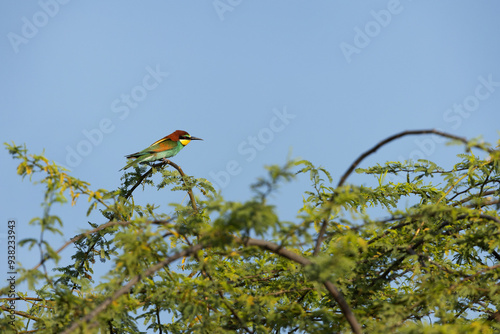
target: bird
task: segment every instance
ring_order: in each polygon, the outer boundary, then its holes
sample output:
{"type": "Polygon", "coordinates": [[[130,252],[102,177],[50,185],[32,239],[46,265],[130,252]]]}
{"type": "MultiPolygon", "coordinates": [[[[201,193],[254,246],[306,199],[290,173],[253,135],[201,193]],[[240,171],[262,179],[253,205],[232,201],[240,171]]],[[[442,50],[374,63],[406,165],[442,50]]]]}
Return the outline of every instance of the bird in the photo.
{"type": "Polygon", "coordinates": [[[172,133],[158,140],[145,149],[141,151],[125,156],[128,159],[134,159],[136,160],[129,161],[126,166],[120,170],[124,170],[130,167],[135,166],[140,163],[145,163],[159,160],[168,161],[166,159],[174,156],[192,140],[203,140],[203,139],[191,136],[188,132],[181,130],[177,130],[172,133]]]}

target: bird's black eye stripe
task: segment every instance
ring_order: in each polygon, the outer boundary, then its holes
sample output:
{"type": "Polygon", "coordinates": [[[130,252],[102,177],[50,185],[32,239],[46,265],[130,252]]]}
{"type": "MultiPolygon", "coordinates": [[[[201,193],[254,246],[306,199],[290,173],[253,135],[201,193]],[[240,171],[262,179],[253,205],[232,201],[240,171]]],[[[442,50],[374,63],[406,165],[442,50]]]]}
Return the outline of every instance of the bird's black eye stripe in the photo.
{"type": "Polygon", "coordinates": [[[183,135],[182,134],[181,139],[189,139],[192,137],[188,135],[183,135]]]}

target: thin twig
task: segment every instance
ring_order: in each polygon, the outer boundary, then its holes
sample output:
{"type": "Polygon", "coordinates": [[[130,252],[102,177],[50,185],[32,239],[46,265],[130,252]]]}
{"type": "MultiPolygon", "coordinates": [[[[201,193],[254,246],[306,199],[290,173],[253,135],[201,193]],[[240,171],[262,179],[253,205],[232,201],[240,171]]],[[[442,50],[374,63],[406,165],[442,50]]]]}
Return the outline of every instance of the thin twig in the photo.
{"type": "Polygon", "coordinates": [[[490,201],[479,203],[473,205],[473,204],[466,205],[465,207],[472,208],[479,205],[481,208],[484,207],[493,205],[497,205],[500,204],[500,199],[495,199],[497,200],[490,201]]]}
{"type": "Polygon", "coordinates": [[[149,171],[148,171],[141,176],[141,177],[132,188],[128,191],[124,197],[126,199],[128,199],[136,188],[141,184],[146,177],[152,173],[153,168],[150,168],[149,171]]]}
{"type": "Polygon", "coordinates": [[[450,287],[450,290],[453,290],[460,284],[473,279],[478,276],[488,271],[494,270],[498,268],[500,268],[500,264],[496,264],[498,265],[491,266],[480,270],[474,274],[466,277],[458,283],[450,287]]]}
{"type": "MultiPolygon", "coordinates": [[[[57,250],[56,249],[56,254],[60,253],[63,250],[70,245],[89,235],[112,226],[118,225],[125,226],[130,224],[130,221],[110,221],[97,227],[93,229],[80,234],[76,236],[69,240],[64,244],[57,250]]],[[[51,257],[47,256],[43,259],[34,267],[30,270],[36,270],[45,262],[51,257]]],[[[149,223],[153,224],[164,224],[168,223],[172,221],[171,219],[165,221],[163,220],[156,220],[149,223]]]]}
{"type": "MultiPolygon", "coordinates": [[[[351,165],[347,170],[341,177],[337,185],[337,188],[343,186],[346,180],[359,164],[368,156],[376,152],[380,148],[386,144],[399,138],[410,135],[434,134],[451,139],[457,140],[467,145],[469,142],[466,138],[458,136],[437,130],[433,129],[428,129],[426,130],[410,130],[401,132],[391,136],[383,140],[374,146],[370,149],[360,155],[351,165]]],[[[322,241],[324,240],[323,235],[326,230],[326,226],[328,223],[328,219],[325,219],[318,235],[316,242],[315,250],[320,248],[322,241]]],[[[490,153],[495,151],[492,149],[486,148],[480,145],[476,144],[472,146],[486,151],[490,153]]]]}
{"type": "MultiPolygon", "coordinates": [[[[73,322],[62,334],[68,334],[74,331],[84,323],[88,323],[96,317],[100,313],[106,309],[111,303],[130,291],[142,278],[149,276],[153,274],[165,266],[169,265],[172,262],[180,258],[188,256],[204,248],[204,245],[198,244],[175,254],[169,257],[149,268],[145,272],[130,279],[127,284],[123,286],[110,296],[84,317],[79,320],[73,322]]],[[[92,324],[89,328],[93,328],[92,324]]]]}
{"type": "MultiPolygon", "coordinates": [[[[254,333],[247,327],[243,321],[239,316],[236,311],[229,303],[224,296],[223,292],[219,289],[217,289],[218,294],[224,304],[229,310],[233,316],[240,324],[245,331],[250,334],[254,333]]],[[[193,256],[198,262],[202,264],[202,268],[201,272],[203,276],[207,278],[212,282],[214,282],[213,278],[212,277],[209,272],[205,269],[205,265],[203,261],[200,261],[200,259],[197,253],[194,253],[193,256]]],[[[187,238],[186,239],[187,243],[191,246],[191,244],[187,238]]]]}
{"type": "Polygon", "coordinates": [[[46,329],[44,328],[41,328],[32,330],[24,331],[20,331],[16,333],[18,334],[22,334],[35,333],[40,331],[41,330],[46,329]]]}
{"type": "Polygon", "coordinates": [[[163,334],[161,326],[160,311],[159,305],[157,303],[156,308],[156,313],[157,321],[159,329],[159,334],[163,334]]]}
{"type": "MultiPolygon", "coordinates": [[[[186,185],[184,179],[185,175],[181,168],[176,164],[170,161],[171,160],[167,160],[160,163],[154,165],[145,173],[144,173],[131,189],[127,192],[124,198],[127,199],[131,196],[134,190],[151,174],[152,174],[153,168],[158,168],[162,167],[166,164],[173,166],[181,175],[185,187],[186,185]]],[[[191,199],[193,210],[197,213],[198,211],[192,190],[190,187],[187,191],[191,199]]],[[[91,244],[85,254],[85,258],[88,258],[89,254],[93,251],[97,243],[97,240],[91,244]]],[[[77,272],[81,272],[80,271],[86,261],[82,261],[78,267],[77,272]]]]}
{"type": "MultiPolygon", "coordinates": [[[[408,254],[412,253],[407,251],[410,249],[414,250],[421,246],[424,242],[425,236],[423,236],[412,245],[408,245],[406,253],[394,261],[392,265],[384,271],[384,273],[377,278],[371,283],[370,287],[374,287],[377,282],[381,280],[385,280],[387,275],[392,271],[394,271],[397,266],[405,259],[408,254]]],[[[485,214],[481,214],[477,217],[493,221],[500,224],[500,219],[496,217],[489,215],[485,214]]],[[[467,218],[474,218],[474,215],[463,214],[456,217],[456,221],[461,220],[467,218]]],[[[451,224],[450,222],[444,221],[439,225],[435,231],[436,232],[451,224]]]]}
{"type": "MultiPolygon", "coordinates": [[[[274,243],[268,241],[249,238],[242,239],[236,238],[238,241],[243,243],[248,246],[256,246],[270,251],[283,257],[305,266],[313,264],[312,261],[298,254],[288,250],[274,243]]],[[[328,281],[324,281],[323,284],[338,304],[344,316],[349,323],[354,333],[357,334],[362,333],[362,329],[350,307],[345,300],[334,284],[328,281]]]]}
{"type": "Polygon", "coordinates": [[[314,288],[305,288],[301,289],[298,289],[284,290],[272,293],[269,293],[266,295],[275,296],[283,294],[294,292],[298,293],[298,292],[314,290],[314,288]]]}
{"type": "Polygon", "coordinates": [[[11,298],[5,297],[1,297],[0,300],[4,300],[8,301],[13,300],[32,301],[47,301],[45,300],[40,298],[32,297],[17,297],[11,298]]]}
{"type": "Polygon", "coordinates": [[[324,234],[326,233],[326,229],[328,225],[327,219],[323,219],[323,223],[322,224],[319,232],[318,237],[313,254],[313,256],[317,256],[319,253],[321,245],[324,239],[324,234]]]}
{"type": "MultiPolygon", "coordinates": [[[[248,326],[245,325],[243,321],[239,316],[235,309],[231,306],[224,296],[223,292],[219,289],[217,291],[219,296],[224,304],[230,311],[233,316],[240,324],[245,331],[250,334],[251,334],[255,333],[249,329],[248,326]]],[[[212,282],[212,279],[210,275],[208,275],[209,278],[212,282]]]]}
{"type": "MultiPolygon", "coordinates": [[[[354,170],[360,163],[363,160],[368,156],[376,152],[379,148],[392,141],[399,138],[410,135],[434,134],[451,139],[457,140],[467,145],[469,142],[466,138],[458,136],[444,132],[434,129],[428,129],[426,130],[410,130],[401,132],[391,136],[383,140],[374,146],[370,149],[359,156],[352,164],[347,170],[341,178],[337,186],[338,187],[342,186],[347,178],[354,170]]],[[[491,154],[494,150],[482,147],[481,145],[476,144],[471,146],[477,148],[487,151],[491,154]]]]}
{"type": "MultiPolygon", "coordinates": [[[[145,277],[149,276],[174,261],[183,257],[193,256],[196,252],[209,246],[210,245],[197,244],[167,258],[146,270],[145,272],[130,279],[127,284],[123,286],[114,293],[89,313],[81,319],[73,322],[62,334],[68,334],[74,331],[84,323],[90,323],[99,313],[103,311],[114,301],[131,290],[135,284],[145,277]]],[[[256,246],[269,251],[305,266],[313,264],[313,262],[302,256],[286,249],[272,242],[250,238],[246,238],[242,239],[234,236],[234,240],[247,246],[256,246]]],[[[361,328],[349,306],[334,284],[328,281],[323,282],[323,283],[332,296],[337,302],[355,334],[362,333],[361,328]]],[[[98,326],[98,322],[95,321],[90,324],[89,329],[98,326]]]]}
{"type": "Polygon", "coordinates": [[[13,310],[4,306],[0,306],[0,309],[7,312],[15,314],[19,316],[33,320],[37,321],[41,320],[37,317],[33,316],[28,313],[20,311],[13,310]]]}
{"type": "Polygon", "coordinates": [[[125,196],[126,200],[131,196],[132,192],[142,183],[145,178],[151,174],[154,168],[160,168],[168,164],[173,167],[178,171],[181,176],[182,181],[184,186],[188,188],[187,192],[190,198],[192,207],[195,212],[198,213],[198,210],[193,192],[191,187],[187,187],[185,181],[186,175],[183,171],[180,166],[170,160],[166,160],[159,163],[155,164],[144,174],[141,177],[131,189],[127,193],[125,196]]]}
{"type": "MultiPolygon", "coordinates": [[[[78,235],[69,240],[64,244],[57,250],[56,249],[56,254],[60,253],[63,250],[70,245],[89,235],[101,230],[102,230],[108,227],[116,225],[125,225],[130,223],[128,222],[124,222],[110,221],[98,227],[78,235]]],[[[52,257],[47,256],[44,258],[34,267],[30,270],[36,270],[48,260],[52,257]]]]}
{"type": "Polygon", "coordinates": [[[192,207],[196,214],[197,212],[198,214],[198,210],[193,192],[191,187],[188,187],[185,182],[186,175],[185,174],[181,168],[181,167],[169,160],[167,160],[166,163],[170,165],[176,169],[180,174],[181,175],[184,186],[188,188],[188,190],[187,191],[190,198],[192,207]]]}
{"type": "Polygon", "coordinates": [[[108,321],[109,331],[110,329],[110,334],[114,334],[114,332],[112,322],[111,320],[108,321]]]}

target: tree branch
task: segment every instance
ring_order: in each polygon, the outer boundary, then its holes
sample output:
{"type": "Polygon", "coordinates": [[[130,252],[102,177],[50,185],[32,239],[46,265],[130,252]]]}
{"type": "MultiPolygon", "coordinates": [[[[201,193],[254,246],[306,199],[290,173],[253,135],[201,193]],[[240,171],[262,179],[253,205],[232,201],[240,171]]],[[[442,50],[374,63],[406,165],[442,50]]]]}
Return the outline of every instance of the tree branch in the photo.
{"type": "Polygon", "coordinates": [[[41,320],[39,318],[28,313],[21,311],[13,310],[2,305],[1,307],[0,305],[0,309],[8,313],[12,313],[18,315],[18,316],[33,320],[37,321],[41,320]]]}
{"type": "MultiPolygon", "coordinates": [[[[391,136],[383,140],[374,146],[370,149],[359,156],[352,164],[343,175],[340,180],[337,186],[338,187],[342,186],[348,177],[361,162],[363,160],[368,156],[374,153],[381,147],[390,142],[402,137],[410,135],[434,134],[451,139],[457,140],[462,142],[467,145],[469,141],[465,138],[437,130],[433,129],[429,129],[425,130],[410,130],[401,132],[391,136]]],[[[490,153],[495,150],[485,148],[480,145],[472,145],[472,146],[486,151],[490,153]]]]}
{"type": "MultiPolygon", "coordinates": [[[[286,249],[274,243],[268,241],[249,238],[243,239],[235,238],[240,242],[248,246],[256,246],[270,251],[283,257],[305,266],[313,264],[312,261],[300,255],[286,249]]],[[[354,333],[358,334],[362,333],[362,329],[346,301],[333,283],[326,281],[323,284],[335,300],[339,305],[344,316],[349,323],[354,333]]]]}
{"type": "MultiPolygon", "coordinates": [[[[96,232],[112,226],[117,225],[125,226],[130,224],[130,221],[110,221],[93,229],[80,234],[76,236],[69,240],[58,249],[57,249],[55,253],[58,254],[70,245],[87,236],[92,234],[96,232]]],[[[48,260],[52,257],[47,256],[43,259],[36,265],[26,273],[26,275],[35,270],[36,270],[48,260]]],[[[172,219],[167,220],[156,220],[149,222],[152,224],[164,224],[168,223],[172,221],[172,219]]],[[[5,289],[8,289],[8,287],[0,289],[0,294],[2,294],[5,289]]],[[[20,283],[22,281],[21,278],[16,282],[20,283]]]]}
{"type": "Polygon", "coordinates": [[[167,160],[166,163],[175,168],[179,173],[181,175],[184,186],[188,188],[188,190],[187,191],[190,198],[192,207],[196,214],[197,212],[198,214],[198,210],[194,195],[191,187],[187,187],[185,180],[186,176],[180,166],[169,160],[167,160]]]}
{"type": "Polygon", "coordinates": [[[301,289],[298,289],[284,290],[276,292],[266,294],[270,296],[275,296],[283,294],[285,294],[293,292],[297,293],[305,291],[310,291],[315,289],[313,288],[305,288],[301,289]]]}
{"type": "MultiPolygon", "coordinates": [[[[128,199],[136,188],[142,183],[144,179],[152,173],[153,168],[150,168],[147,172],[142,175],[141,177],[132,188],[128,191],[124,197],[126,199],[128,199]]],[[[162,164],[163,166],[163,163],[162,164]]]]}
{"type": "Polygon", "coordinates": [[[184,186],[188,188],[187,192],[190,198],[192,207],[195,212],[198,213],[198,210],[193,192],[191,187],[187,187],[185,181],[186,175],[183,171],[180,166],[170,160],[166,160],[159,163],[155,164],[144,174],[141,177],[135,185],[129,190],[125,196],[125,200],[129,198],[134,190],[144,181],[144,179],[152,173],[153,168],[160,168],[168,164],[173,167],[178,171],[181,176],[182,181],[184,186]]]}
{"type": "Polygon", "coordinates": [[[192,255],[194,253],[204,248],[204,245],[198,244],[175,254],[167,258],[153,266],[147,269],[144,273],[137,275],[129,280],[127,284],[123,286],[114,293],[84,317],[79,320],[73,322],[62,334],[68,334],[74,331],[84,323],[89,323],[93,319],[101,312],[102,312],[114,301],[131,290],[135,284],[136,284],[143,278],[153,274],[165,266],[180,258],[192,255]]]}
{"type": "MultiPolygon", "coordinates": [[[[80,234],[76,236],[69,240],[64,244],[57,250],[56,249],[56,254],[58,254],[67,247],[85,237],[94,233],[112,226],[118,225],[125,226],[130,224],[130,221],[110,221],[97,227],[93,229],[80,234]]],[[[43,259],[34,267],[30,270],[36,270],[47,261],[47,260],[51,258],[47,256],[43,259]]],[[[168,223],[172,221],[171,219],[165,221],[161,220],[156,220],[151,222],[151,224],[163,224],[168,223]]]]}
{"type": "MultiPolygon", "coordinates": [[[[81,319],[72,323],[62,334],[68,334],[74,331],[84,323],[90,323],[99,313],[104,311],[111,303],[123,295],[127,293],[142,279],[153,274],[162,268],[168,265],[177,259],[194,255],[200,250],[210,246],[208,245],[198,244],[173,255],[169,257],[149,268],[144,273],[134,276],[128,283],[117,290],[109,297],[81,319]]],[[[302,256],[286,249],[272,242],[250,238],[243,239],[238,237],[234,237],[235,241],[247,246],[256,246],[274,253],[278,255],[305,266],[313,264],[313,262],[302,256]]],[[[348,304],[333,283],[326,281],[322,283],[339,305],[346,319],[350,325],[354,333],[358,334],[362,333],[361,327],[357,321],[348,304]]],[[[98,322],[93,322],[90,327],[91,328],[98,326],[98,322]]]]}
{"type": "MultiPolygon", "coordinates": [[[[370,287],[373,287],[378,281],[385,280],[387,275],[392,271],[394,271],[399,264],[405,259],[408,254],[412,254],[415,250],[423,244],[426,236],[421,236],[421,238],[412,245],[408,245],[406,250],[406,254],[404,254],[394,261],[391,266],[384,271],[384,273],[377,278],[371,283],[370,287]]],[[[480,214],[478,217],[483,219],[490,220],[496,223],[500,224],[500,219],[496,217],[490,215],[484,214],[480,214]]],[[[436,228],[434,232],[437,232],[441,230],[445,227],[452,224],[450,222],[445,220],[436,228]]],[[[456,221],[468,218],[474,218],[474,215],[463,214],[456,217],[456,221]]],[[[493,267],[496,268],[496,266],[493,267]]]]}
{"type": "MultiPolygon", "coordinates": [[[[405,136],[411,135],[434,134],[451,139],[457,140],[467,145],[469,142],[466,138],[458,136],[437,130],[433,129],[428,129],[426,130],[410,130],[401,132],[391,136],[381,141],[370,149],[365,152],[358,157],[341,177],[337,185],[337,188],[343,186],[346,180],[355,169],[365,158],[374,153],[380,148],[386,144],[390,143],[390,142],[405,136]]],[[[326,231],[326,227],[328,223],[328,216],[323,222],[318,235],[315,248],[315,252],[320,249],[322,241],[324,240],[323,236],[326,231]]],[[[486,151],[492,153],[494,150],[486,148],[478,144],[472,146],[486,151]]]]}
{"type": "Polygon", "coordinates": [[[500,264],[499,264],[484,268],[480,270],[474,274],[468,276],[464,278],[464,279],[450,287],[450,291],[453,290],[462,283],[471,280],[480,275],[488,271],[494,270],[500,268],[500,264]]]}
{"type": "Polygon", "coordinates": [[[313,256],[317,256],[319,253],[321,245],[324,239],[324,235],[326,232],[326,230],[328,223],[327,219],[323,219],[323,222],[320,229],[313,254],[313,256]]]}
{"type": "Polygon", "coordinates": [[[156,320],[158,324],[159,330],[159,334],[163,334],[162,332],[160,314],[160,308],[158,304],[155,305],[156,311],[155,309],[156,313],[156,318],[157,318],[156,320]]]}

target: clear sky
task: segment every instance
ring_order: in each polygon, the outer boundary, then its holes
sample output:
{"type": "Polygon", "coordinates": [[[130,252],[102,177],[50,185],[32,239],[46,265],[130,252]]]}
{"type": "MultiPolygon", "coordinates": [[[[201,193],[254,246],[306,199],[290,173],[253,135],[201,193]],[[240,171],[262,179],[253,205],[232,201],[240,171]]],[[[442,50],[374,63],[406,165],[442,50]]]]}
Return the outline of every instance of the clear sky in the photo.
{"type": "MultiPolygon", "coordinates": [[[[331,171],[336,181],[358,155],[389,135],[405,130],[435,128],[470,138],[482,135],[489,143],[498,141],[500,126],[500,1],[403,0],[363,1],[226,0],[204,1],[117,1],[40,0],[36,1],[1,1],[0,6],[0,98],[1,114],[0,131],[2,142],[25,143],[32,154],[44,151],[48,158],[71,168],[73,175],[89,182],[95,188],[115,189],[119,186],[126,155],[137,151],[179,128],[205,140],[191,143],[173,159],[186,173],[211,180],[228,200],[242,200],[250,197],[249,185],[259,176],[264,175],[264,164],[284,164],[288,154],[306,159],[331,171]]],[[[38,237],[39,231],[28,226],[29,219],[41,215],[42,188],[16,176],[16,163],[3,148],[0,152],[0,233],[4,233],[8,218],[17,218],[18,238],[38,237]]],[[[449,167],[459,149],[448,147],[430,137],[410,137],[385,147],[365,162],[363,166],[390,160],[425,158],[449,167]]],[[[65,236],[53,238],[54,248],[89,225],[85,216],[87,201],[82,199],[75,207],[56,207],[53,212],[63,217],[65,236]]],[[[296,184],[286,186],[273,198],[282,219],[293,220],[300,205],[307,180],[303,177],[296,184]]],[[[188,199],[164,189],[138,188],[135,198],[138,203],[158,203],[169,213],[168,203],[188,199]]],[[[24,265],[36,264],[39,257],[19,249],[19,256],[24,265]]],[[[353,176],[347,182],[368,183],[367,177],[353,176]]],[[[91,216],[94,223],[104,223],[103,216],[91,216]]]]}

